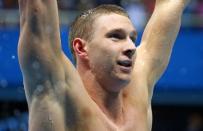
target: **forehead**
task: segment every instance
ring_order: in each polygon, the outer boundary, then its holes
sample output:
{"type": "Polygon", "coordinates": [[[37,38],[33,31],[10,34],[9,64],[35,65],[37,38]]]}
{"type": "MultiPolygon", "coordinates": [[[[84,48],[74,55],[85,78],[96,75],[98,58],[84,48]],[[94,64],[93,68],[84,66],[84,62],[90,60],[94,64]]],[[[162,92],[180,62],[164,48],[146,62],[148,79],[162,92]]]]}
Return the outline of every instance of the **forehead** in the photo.
{"type": "Polygon", "coordinates": [[[135,31],[135,29],[132,23],[128,17],[122,15],[116,14],[111,13],[113,14],[108,14],[102,15],[96,18],[95,22],[94,23],[93,27],[95,31],[95,33],[100,32],[100,33],[102,32],[106,32],[116,29],[122,29],[126,31],[126,32],[130,32],[135,31]]]}

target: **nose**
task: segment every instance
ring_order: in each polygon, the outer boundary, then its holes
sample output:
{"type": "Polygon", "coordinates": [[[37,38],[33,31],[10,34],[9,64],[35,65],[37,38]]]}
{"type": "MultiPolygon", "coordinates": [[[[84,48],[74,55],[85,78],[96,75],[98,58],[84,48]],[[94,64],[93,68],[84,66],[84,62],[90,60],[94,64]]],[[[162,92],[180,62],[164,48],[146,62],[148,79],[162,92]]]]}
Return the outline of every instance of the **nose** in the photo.
{"type": "Polygon", "coordinates": [[[130,59],[132,58],[135,53],[136,49],[137,48],[132,48],[130,49],[123,50],[125,51],[122,53],[130,59]]]}
{"type": "Polygon", "coordinates": [[[135,53],[136,51],[136,47],[134,42],[130,39],[127,39],[129,40],[125,42],[128,42],[124,44],[125,46],[124,50],[123,51],[123,55],[127,56],[130,60],[131,59],[135,53]]]}

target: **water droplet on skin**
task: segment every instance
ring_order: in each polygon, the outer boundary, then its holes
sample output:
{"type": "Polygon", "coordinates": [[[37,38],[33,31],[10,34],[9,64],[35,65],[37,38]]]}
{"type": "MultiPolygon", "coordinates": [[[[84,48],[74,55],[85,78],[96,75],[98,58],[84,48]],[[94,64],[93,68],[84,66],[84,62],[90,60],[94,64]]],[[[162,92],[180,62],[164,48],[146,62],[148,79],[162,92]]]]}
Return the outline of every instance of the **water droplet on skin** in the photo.
{"type": "Polygon", "coordinates": [[[51,121],[51,116],[48,116],[48,120],[51,121]]]}
{"type": "Polygon", "coordinates": [[[50,115],[48,118],[49,121],[52,121],[52,119],[50,115]]]}
{"type": "Polygon", "coordinates": [[[56,88],[60,87],[61,88],[65,88],[66,86],[65,82],[64,82],[58,81],[60,82],[57,82],[56,86],[55,84],[56,88]]]}
{"type": "Polygon", "coordinates": [[[143,61],[139,61],[140,65],[143,66],[145,65],[145,62],[143,61]]]}
{"type": "Polygon", "coordinates": [[[40,66],[39,62],[33,62],[32,67],[36,70],[40,68],[40,66]]]}
{"type": "Polygon", "coordinates": [[[51,26],[46,26],[45,31],[48,35],[49,34],[52,33],[52,29],[53,30],[51,26]]]}
{"type": "Polygon", "coordinates": [[[41,85],[37,85],[36,92],[35,91],[36,95],[42,94],[41,93],[43,92],[44,88],[45,87],[41,85]]]}
{"type": "Polygon", "coordinates": [[[48,116],[48,119],[51,124],[53,124],[53,121],[51,116],[48,116]]]}
{"type": "Polygon", "coordinates": [[[9,85],[8,84],[7,80],[3,79],[1,79],[0,82],[0,86],[4,88],[5,88],[9,85]]]}
{"type": "Polygon", "coordinates": [[[39,73],[36,74],[36,79],[41,80],[42,79],[42,75],[39,73]]]}

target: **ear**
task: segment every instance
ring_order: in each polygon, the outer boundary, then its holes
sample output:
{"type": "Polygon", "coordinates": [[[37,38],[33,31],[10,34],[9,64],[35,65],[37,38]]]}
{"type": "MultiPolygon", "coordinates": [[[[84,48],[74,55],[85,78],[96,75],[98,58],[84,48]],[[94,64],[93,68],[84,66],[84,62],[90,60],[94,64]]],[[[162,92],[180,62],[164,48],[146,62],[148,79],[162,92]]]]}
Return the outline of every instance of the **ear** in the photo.
{"type": "Polygon", "coordinates": [[[75,52],[75,55],[83,58],[87,58],[86,42],[86,41],[80,38],[75,38],[72,44],[73,44],[73,48],[75,52]]]}

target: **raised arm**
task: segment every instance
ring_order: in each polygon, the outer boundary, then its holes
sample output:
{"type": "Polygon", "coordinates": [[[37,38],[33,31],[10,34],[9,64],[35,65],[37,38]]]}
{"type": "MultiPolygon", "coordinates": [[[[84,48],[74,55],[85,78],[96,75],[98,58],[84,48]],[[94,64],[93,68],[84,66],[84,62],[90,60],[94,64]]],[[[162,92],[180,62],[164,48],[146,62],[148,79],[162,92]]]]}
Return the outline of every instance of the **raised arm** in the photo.
{"type": "Polygon", "coordinates": [[[160,77],[166,68],[168,64],[173,46],[176,38],[179,31],[181,22],[181,18],[183,11],[189,0],[156,0],[155,8],[150,20],[148,23],[144,32],[140,47],[138,47],[138,61],[137,63],[143,67],[143,75],[145,75],[147,80],[150,93],[152,92],[152,88],[156,82],[160,77]]]}
{"type": "Polygon", "coordinates": [[[50,76],[55,76],[55,74],[51,74],[56,67],[60,66],[62,58],[62,53],[60,40],[59,27],[58,13],[57,4],[56,0],[19,0],[20,14],[20,24],[21,26],[20,31],[20,35],[18,47],[19,63],[20,61],[21,68],[23,75],[25,85],[27,92],[28,103],[32,101],[32,97],[37,85],[43,85],[45,81],[50,80],[50,76]]]}
{"type": "Polygon", "coordinates": [[[20,36],[18,48],[19,61],[23,75],[24,84],[28,103],[29,107],[29,131],[49,131],[56,130],[63,131],[64,127],[63,114],[61,110],[62,109],[58,98],[56,82],[64,79],[64,74],[62,61],[63,55],[61,48],[59,29],[59,22],[57,4],[56,0],[19,0],[20,14],[20,36]]]}
{"type": "Polygon", "coordinates": [[[60,38],[59,29],[59,24],[58,11],[57,4],[56,0],[19,0],[20,14],[21,35],[20,48],[24,41],[22,39],[26,38],[24,37],[29,37],[29,44],[26,44],[30,47],[32,43],[37,44],[34,46],[38,48],[43,45],[47,47],[48,46],[53,49],[54,53],[58,53],[61,52],[60,38]],[[40,41],[36,42],[35,41],[36,39],[40,41]],[[39,43],[37,42],[42,42],[43,40],[43,43],[39,43]]]}

